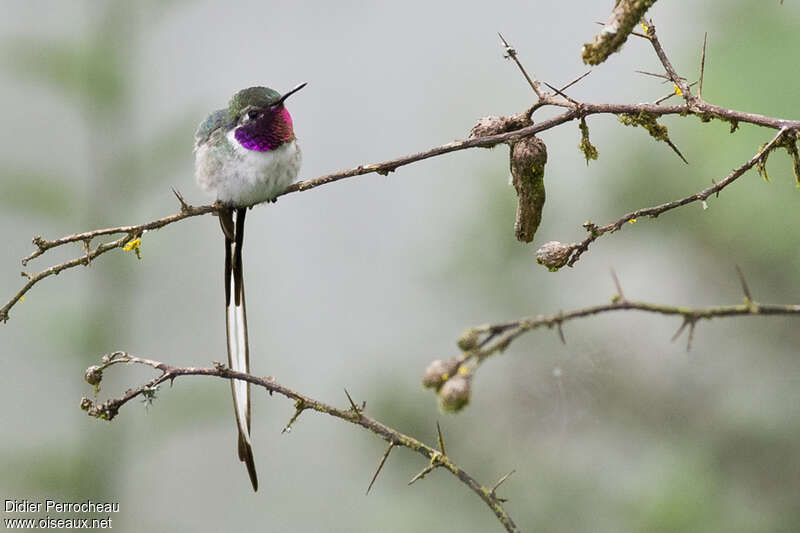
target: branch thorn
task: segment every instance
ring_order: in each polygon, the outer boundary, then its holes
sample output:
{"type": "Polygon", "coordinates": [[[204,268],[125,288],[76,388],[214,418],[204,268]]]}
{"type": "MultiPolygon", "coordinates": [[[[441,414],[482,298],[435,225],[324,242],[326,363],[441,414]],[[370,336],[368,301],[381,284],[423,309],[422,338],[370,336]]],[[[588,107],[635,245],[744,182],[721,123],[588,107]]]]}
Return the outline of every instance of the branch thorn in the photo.
{"type": "Polygon", "coordinates": [[[408,483],[409,486],[413,484],[417,481],[423,478],[435,468],[440,465],[432,460],[430,464],[413,477],[408,483]]]}
{"type": "Polygon", "coordinates": [[[578,106],[578,102],[573,99],[564,93],[559,89],[546,82],[543,82],[547,87],[554,91],[558,94],[566,99],[571,103],[578,106]]]}
{"type": "Polygon", "coordinates": [[[577,83],[583,79],[590,74],[591,74],[592,70],[588,70],[588,71],[578,77],[561,88],[560,91],[564,91],[577,83]]]}
{"type": "Polygon", "coordinates": [[[178,200],[181,206],[181,212],[184,213],[188,212],[190,209],[190,207],[186,202],[180,192],[173,187],[171,187],[171,190],[178,200]]]}
{"type": "Polygon", "coordinates": [[[704,74],[704,70],[706,54],[707,40],[707,32],[705,32],[701,58],[700,72],[699,76],[698,99],[702,100],[702,95],[704,74]]]}
{"type": "Polygon", "coordinates": [[[294,414],[286,425],[282,430],[281,433],[291,432],[291,428],[301,414],[306,408],[305,402],[302,400],[297,400],[295,403],[295,412],[294,414]]]}
{"type": "Polygon", "coordinates": [[[539,99],[542,100],[543,95],[536,82],[531,78],[518,58],[516,50],[510,45],[502,35],[498,31],[498,34],[505,48],[506,55],[504,57],[507,59],[512,59],[516,64],[532,89],[539,99]]]}
{"type": "Polygon", "coordinates": [[[368,495],[372,487],[384,465],[391,451],[395,444],[394,442],[390,442],[388,447],[383,455],[367,489],[366,494],[368,495]]]}
{"type": "Polygon", "coordinates": [[[684,314],[684,318],[683,321],[681,325],[671,339],[671,343],[678,339],[680,335],[685,328],[690,322],[690,319],[686,316],[684,314]]]}
{"type": "Polygon", "coordinates": [[[437,425],[438,443],[439,447],[442,454],[442,455],[446,457],[447,455],[445,447],[444,439],[442,433],[439,422],[437,420],[436,427],[437,425]]]}
{"type": "Polygon", "coordinates": [[[512,470],[506,474],[499,479],[495,484],[491,490],[490,495],[497,500],[502,503],[509,501],[504,498],[500,498],[496,495],[496,491],[498,487],[506,481],[511,475],[515,473],[515,470],[512,470]]]}
{"type": "Polygon", "coordinates": [[[749,288],[741,270],[739,266],[735,264],[735,268],[743,291],[745,298],[746,303],[750,304],[753,300],[749,288]]]}
{"type": "Polygon", "coordinates": [[[688,165],[689,163],[673,142],[668,138],[664,140],[681,159],[684,163],[688,165]]]}
{"type": "Polygon", "coordinates": [[[688,352],[690,351],[692,342],[694,335],[697,318],[695,317],[690,323],[690,327],[687,342],[687,346],[686,351],[688,352]]]}
{"type": "Polygon", "coordinates": [[[557,330],[560,341],[561,340],[562,344],[566,345],[566,342],[562,326],[562,319],[560,318],[563,314],[563,311],[559,311],[559,318],[556,323],[557,327],[557,330]]]}
{"type": "Polygon", "coordinates": [[[344,391],[347,397],[351,407],[351,410],[357,415],[361,415],[361,410],[355,403],[346,388],[345,387],[344,391]]]}
{"type": "Polygon", "coordinates": [[[617,291],[617,293],[613,299],[614,303],[623,303],[627,302],[622,289],[618,278],[614,269],[612,268],[610,271],[613,280],[617,291]]]}

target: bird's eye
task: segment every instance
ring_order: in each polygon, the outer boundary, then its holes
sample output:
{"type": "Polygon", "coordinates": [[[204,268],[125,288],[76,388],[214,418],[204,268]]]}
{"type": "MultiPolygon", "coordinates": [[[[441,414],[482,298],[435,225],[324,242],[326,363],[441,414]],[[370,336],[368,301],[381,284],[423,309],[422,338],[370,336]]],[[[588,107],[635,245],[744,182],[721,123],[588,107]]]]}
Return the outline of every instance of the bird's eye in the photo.
{"type": "Polygon", "coordinates": [[[247,113],[247,115],[248,119],[253,120],[254,120],[259,117],[260,113],[259,112],[255,110],[252,110],[247,113]]]}

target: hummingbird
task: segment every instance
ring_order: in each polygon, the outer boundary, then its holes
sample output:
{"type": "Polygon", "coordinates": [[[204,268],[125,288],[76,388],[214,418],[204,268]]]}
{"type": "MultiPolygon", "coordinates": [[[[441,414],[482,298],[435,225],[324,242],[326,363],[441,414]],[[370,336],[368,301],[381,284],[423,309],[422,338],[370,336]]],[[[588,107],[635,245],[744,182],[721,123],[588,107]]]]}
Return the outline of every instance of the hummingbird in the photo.
{"type": "MultiPolygon", "coordinates": [[[[304,83],[281,95],[273,89],[259,86],[246,88],[234,94],[226,108],[214,111],[200,124],[195,134],[195,177],[200,188],[216,195],[216,201],[221,207],[218,214],[225,244],[224,275],[224,290],[228,363],[232,370],[249,374],[249,356],[242,260],[245,215],[248,208],[265,201],[276,201],[276,196],[285,190],[297,177],[301,162],[301,152],[294,133],[292,119],[284,104],[287,98],[304,87],[304,83]]],[[[250,406],[249,383],[233,379],[231,383],[235,416],[238,429],[238,457],[246,466],[254,491],[258,490],[258,480],[254,461],[250,431],[250,406]]]]}

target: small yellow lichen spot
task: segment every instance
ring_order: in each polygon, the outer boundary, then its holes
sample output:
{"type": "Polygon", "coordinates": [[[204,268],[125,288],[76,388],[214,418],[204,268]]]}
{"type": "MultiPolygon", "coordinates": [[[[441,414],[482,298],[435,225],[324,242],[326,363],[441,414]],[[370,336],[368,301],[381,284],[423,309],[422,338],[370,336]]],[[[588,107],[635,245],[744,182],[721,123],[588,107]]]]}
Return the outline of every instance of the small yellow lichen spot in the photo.
{"type": "Polygon", "coordinates": [[[645,33],[649,32],[648,31],[648,27],[645,24],[641,23],[640,26],[645,33]]]}
{"type": "Polygon", "coordinates": [[[449,375],[448,373],[443,373],[441,376],[441,378],[443,382],[448,380],[450,376],[449,375]]]}
{"type": "Polygon", "coordinates": [[[141,259],[141,253],[140,249],[141,245],[141,239],[137,237],[137,238],[130,241],[124,245],[123,250],[126,251],[133,251],[136,255],[138,259],[141,259]]]}
{"type": "Polygon", "coordinates": [[[469,374],[469,369],[465,366],[460,366],[458,370],[458,373],[463,375],[468,374],[469,374]]]}
{"type": "Polygon", "coordinates": [[[674,85],[675,94],[679,96],[682,95],[682,91],[681,90],[677,84],[674,85]]]}
{"type": "Polygon", "coordinates": [[[24,296],[21,296],[19,299],[20,302],[24,302],[25,298],[24,296]]]}
{"type": "Polygon", "coordinates": [[[628,223],[633,224],[637,222],[637,218],[633,218],[628,221],[630,222],[628,223]]]}

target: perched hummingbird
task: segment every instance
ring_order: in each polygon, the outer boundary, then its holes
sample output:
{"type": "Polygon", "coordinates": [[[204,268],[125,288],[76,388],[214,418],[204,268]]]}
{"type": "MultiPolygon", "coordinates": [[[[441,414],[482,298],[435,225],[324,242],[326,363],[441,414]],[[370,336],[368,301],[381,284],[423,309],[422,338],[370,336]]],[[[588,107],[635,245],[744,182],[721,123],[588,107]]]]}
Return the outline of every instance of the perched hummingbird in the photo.
{"type": "MultiPolygon", "coordinates": [[[[267,87],[251,87],[237,92],[231,99],[227,108],[212,112],[200,125],[195,134],[195,172],[197,184],[205,191],[215,193],[217,202],[224,207],[219,212],[219,219],[224,237],[225,249],[224,269],[227,346],[229,368],[249,374],[248,340],[242,262],[242,249],[246,209],[260,202],[274,200],[297,176],[301,162],[301,153],[294,134],[291,116],[284,104],[287,98],[304,87],[304,83],[282,95],[267,87]]],[[[239,380],[231,380],[235,415],[238,428],[238,456],[246,465],[254,490],[259,487],[253,456],[250,432],[250,410],[249,383],[239,380]]]]}

